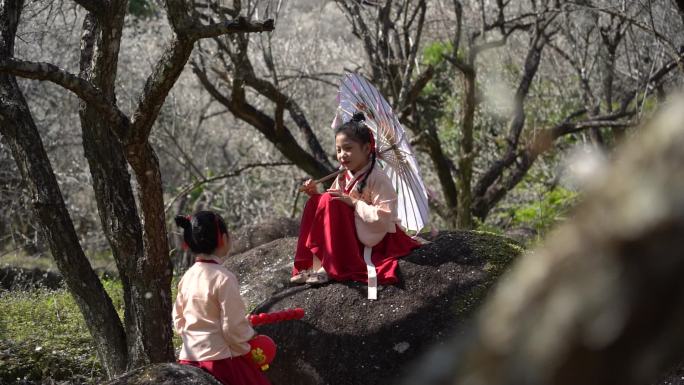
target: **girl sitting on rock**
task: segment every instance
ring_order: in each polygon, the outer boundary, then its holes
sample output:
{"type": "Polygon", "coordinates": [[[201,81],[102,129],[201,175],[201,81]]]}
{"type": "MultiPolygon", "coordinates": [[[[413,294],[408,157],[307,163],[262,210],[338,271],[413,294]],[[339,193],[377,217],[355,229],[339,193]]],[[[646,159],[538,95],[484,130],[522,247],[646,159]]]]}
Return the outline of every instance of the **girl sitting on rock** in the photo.
{"type": "Polygon", "coordinates": [[[175,223],[183,229],[183,241],[195,255],[195,263],[183,276],[178,285],[178,291],[173,311],[174,328],[182,339],[182,346],[179,357],[179,363],[198,367],[204,369],[226,385],[270,385],[269,381],[249,357],[250,347],[249,341],[256,334],[246,317],[246,308],[240,295],[238,282],[234,274],[223,266],[223,261],[230,251],[230,240],[225,221],[218,215],[209,211],[199,211],[190,217],[176,216],[175,223]]]}
{"type": "Polygon", "coordinates": [[[324,283],[330,278],[339,281],[351,280],[369,283],[369,288],[376,283],[367,279],[377,274],[377,284],[393,284],[397,282],[397,259],[419,246],[418,242],[409,237],[401,228],[397,216],[397,195],[389,178],[376,162],[375,143],[372,132],[365,123],[364,113],[356,113],[349,122],[343,124],[335,130],[335,138],[337,158],[344,170],[337,177],[330,189],[323,194],[319,194],[315,183],[310,179],[305,182],[301,189],[310,196],[304,208],[291,282],[317,284],[324,283]]]}

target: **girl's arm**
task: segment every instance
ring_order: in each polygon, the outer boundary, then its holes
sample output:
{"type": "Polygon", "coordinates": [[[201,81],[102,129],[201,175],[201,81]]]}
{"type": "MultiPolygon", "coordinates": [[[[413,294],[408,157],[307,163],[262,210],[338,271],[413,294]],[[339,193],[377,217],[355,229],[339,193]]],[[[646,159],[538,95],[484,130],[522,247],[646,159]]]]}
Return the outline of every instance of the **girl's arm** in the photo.
{"type": "Polygon", "coordinates": [[[354,207],[356,215],[368,226],[372,229],[376,229],[379,231],[386,230],[389,226],[395,222],[396,218],[397,195],[389,179],[380,177],[374,179],[367,188],[370,190],[371,198],[371,205],[360,199],[355,202],[354,207]]]}
{"type": "Polygon", "coordinates": [[[222,285],[218,289],[218,299],[221,312],[221,318],[222,332],[224,339],[231,347],[245,343],[251,339],[255,334],[254,330],[246,317],[246,308],[239,292],[239,286],[236,278],[231,272],[226,278],[222,285]]]}

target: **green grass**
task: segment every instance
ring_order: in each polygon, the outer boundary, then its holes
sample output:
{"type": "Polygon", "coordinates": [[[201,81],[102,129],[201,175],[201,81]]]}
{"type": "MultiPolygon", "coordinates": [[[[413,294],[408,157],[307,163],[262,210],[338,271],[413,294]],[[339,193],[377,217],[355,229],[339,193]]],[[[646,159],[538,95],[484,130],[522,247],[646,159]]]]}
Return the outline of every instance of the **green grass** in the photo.
{"type": "Polygon", "coordinates": [[[30,256],[18,251],[16,252],[9,252],[0,256],[0,267],[12,266],[14,267],[31,269],[34,268],[38,268],[42,270],[46,270],[57,271],[55,264],[53,259],[45,256],[30,256]]]}
{"type": "MultiPolygon", "coordinates": [[[[31,383],[48,383],[66,381],[70,384],[95,384],[101,382],[103,374],[91,337],[78,307],[67,289],[53,290],[35,289],[28,291],[0,291],[0,360],[0,384],[31,383]]],[[[104,279],[102,282],[121,318],[123,318],[123,290],[120,281],[104,279]]],[[[172,284],[172,295],[175,300],[177,278],[172,284]]],[[[180,338],[174,334],[174,346],[180,346],[180,338]]]]}
{"type": "MultiPolygon", "coordinates": [[[[58,271],[57,267],[53,259],[49,253],[34,255],[28,255],[21,251],[11,251],[4,254],[0,253],[0,267],[10,266],[29,269],[37,268],[43,270],[58,271]]],[[[110,251],[104,252],[94,252],[87,256],[91,265],[96,271],[105,271],[112,272],[116,271],[116,265],[110,251]]]]}
{"type": "Polygon", "coordinates": [[[70,294],[65,290],[51,291],[41,289],[25,292],[0,292],[0,306],[3,310],[0,314],[0,350],[4,355],[0,361],[0,383],[11,384],[19,380],[48,382],[68,380],[75,384],[92,383],[101,377],[101,369],[90,336],[80,313],[70,294]]]}
{"type": "Polygon", "coordinates": [[[527,226],[536,230],[538,237],[537,242],[555,225],[564,220],[570,208],[576,204],[579,198],[578,193],[557,186],[556,188],[543,195],[541,199],[519,206],[513,210],[513,224],[519,226],[527,226]]]}

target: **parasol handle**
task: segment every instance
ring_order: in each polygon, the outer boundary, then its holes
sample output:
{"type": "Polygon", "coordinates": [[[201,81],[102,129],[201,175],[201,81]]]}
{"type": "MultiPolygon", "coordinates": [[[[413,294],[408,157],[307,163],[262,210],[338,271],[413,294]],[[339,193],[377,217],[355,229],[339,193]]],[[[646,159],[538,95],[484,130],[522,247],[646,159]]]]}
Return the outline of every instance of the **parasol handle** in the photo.
{"type": "MultiPolygon", "coordinates": [[[[314,180],[314,184],[319,184],[327,181],[334,178],[344,171],[346,170],[344,169],[340,169],[328,175],[316,180],[314,180]]],[[[299,189],[300,193],[304,191],[303,187],[300,187],[299,189]]]]}

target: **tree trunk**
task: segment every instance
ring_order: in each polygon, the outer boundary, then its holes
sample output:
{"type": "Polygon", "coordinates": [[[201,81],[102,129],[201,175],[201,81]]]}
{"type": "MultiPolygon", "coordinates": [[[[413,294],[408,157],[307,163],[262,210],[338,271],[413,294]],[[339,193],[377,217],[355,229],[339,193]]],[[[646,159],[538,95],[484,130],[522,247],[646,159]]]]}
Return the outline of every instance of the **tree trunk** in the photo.
{"type": "Polygon", "coordinates": [[[138,186],[138,195],[143,215],[144,263],[139,263],[131,272],[133,307],[132,312],[136,314],[136,330],[142,338],[146,362],[156,363],[174,361],[174,354],[172,342],[171,297],[170,289],[172,274],[172,270],[167,239],[161,174],[157,157],[149,142],[142,146],[131,146],[127,148],[128,159],[135,173],[138,186]]]}
{"type": "Polygon", "coordinates": [[[0,131],[6,138],[25,182],[32,196],[33,208],[38,224],[49,244],[54,259],[85,320],[87,326],[92,336],[105,371],[109,376],[126,371],[126,339],[120,319],[110,299],[83,252],[40,137],[27,105],[13,77],[2,74],[0,78],[0,131]]]}
{"type": "MultiPolygon", "coordinates": [[[[117,313],[111,301],[89,263],[83,252],[43,145],[27,104],[13,76],[0,73],[0,132],[6,137],[23,178],[32,195],[33,209],[40,226],[50,246],[53,257],[85,319],[104,367],[104,371],[110,376],[125,371],[127,359],[125,333],[117,313]]],[[[14,57],[14,39],[23,1],[19,0],[9,0],[0,4],[0,30],[2,37],[0,44],[0,58],[5,59],[14,57]]]]}
{"type": "MultiPolygon", "coordinates": [[[[102,227],[110,245],[122,283],[124,294],[124,318],[128,348],[128,369],[142,365],[149,362],[145,350],[144,337],[139,329],[137,317],[135,293],[139,291],[134,289],[131,275],[144,255],[142,233],[136,204],[131,185],[131,179],[121,143],[107,122],[103,121],[99,112],[92,106],[82,100],[79,113],[81,122],[84,151],[93,182],[93,186],[102,227]]],[[[115,100],[114,83],[118,53],[118,45],[102,38],[103,33],[101,24],[93,14],[88,14],[84,20],[81,57],[81,76],[99,86],[110,99],[115,100]]],[[[105,29],[112,28],[113,21],[105,29]]],[[[122,27],[122,21],[117,27],[122,27]]]]}
{"type": "Polygon", "coordinates": [[[452,166],[444,153],[434,122],[425,122],[429,134],[425,139],[429,154],[438,176],[444,197],[446,208],[443,218],[450,229],[454,229],[458,227],[457,219],[458,197],[458,191],[451,172],[452,166]]]}
{"type": "Polygon", "coordinates": [[[458,229],[470,229],[473,227],[471,206],[472,200],[471,185],[474,155],[473,150],[473,137],[474,123],[476,82],[476,73],[473,66],[469,66],[468,70],[464,71],[462,75],[464,95],[462,103],[461,130],[461,135],[459,147],[459,153],[458,188],[459,204],[457,214],[458,229]]]}

